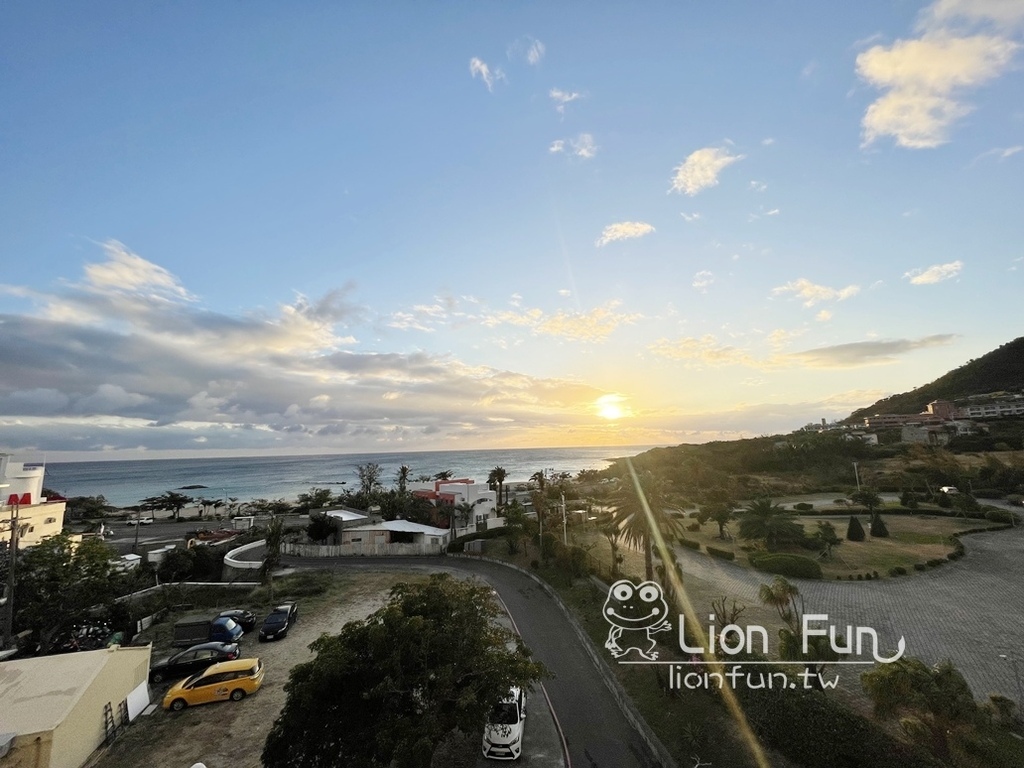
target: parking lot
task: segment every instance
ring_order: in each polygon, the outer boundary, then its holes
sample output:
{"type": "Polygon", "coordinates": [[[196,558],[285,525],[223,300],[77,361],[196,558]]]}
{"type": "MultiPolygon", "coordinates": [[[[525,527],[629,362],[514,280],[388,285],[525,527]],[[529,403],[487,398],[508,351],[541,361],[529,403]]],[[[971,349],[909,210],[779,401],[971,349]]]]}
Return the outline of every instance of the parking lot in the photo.
{"type": "MultiPolygon", "coordinates": [[[[409,575],[369,572],[339,578],[335,597],[304,602],[300,600],[300,618],[283,640],[259,644],[253,631],[240,641],[242,656],[257,656],[263,660],[267,670],[264,684],[259,692],[237,703],[227,702],[196,707],[174,714],[159,709],[159,705],[170,683],[152,686],[152,698],[158,709],[148,716],[140,716],[93,764],[94,768],[136,768],[140,766],[188,767],[199,760],[209,768],[259,768],[265,738],[285,701],[284,687],[291,667],[312,657],[307,646],[321,634],[338,632],[349,621],[362,619],[383,605],[391,586],[409,575]]],[[[168,656],[173,649],[162,647],[153,651],[153,660],[168,656]]]]}

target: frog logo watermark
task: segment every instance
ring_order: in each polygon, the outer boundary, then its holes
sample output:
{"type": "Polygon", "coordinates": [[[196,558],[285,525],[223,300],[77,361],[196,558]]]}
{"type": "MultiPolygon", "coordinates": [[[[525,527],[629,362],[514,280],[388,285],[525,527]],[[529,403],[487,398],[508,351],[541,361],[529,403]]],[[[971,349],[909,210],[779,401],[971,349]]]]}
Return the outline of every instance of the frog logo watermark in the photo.
{"type": "Polygon", "coordinates": [[[636,651],[641,658],[651,661],[657,661],[656,640],[651,634],[673,630],[668,618],[669,610],[661,587],[657,582],[647,581],[635,586],[630,580],[623,579],[616,582],[610,587],[603,611],[604,617],[611,625],[605,646],[615,658],[625,657],[630,651],[636,651]]]}

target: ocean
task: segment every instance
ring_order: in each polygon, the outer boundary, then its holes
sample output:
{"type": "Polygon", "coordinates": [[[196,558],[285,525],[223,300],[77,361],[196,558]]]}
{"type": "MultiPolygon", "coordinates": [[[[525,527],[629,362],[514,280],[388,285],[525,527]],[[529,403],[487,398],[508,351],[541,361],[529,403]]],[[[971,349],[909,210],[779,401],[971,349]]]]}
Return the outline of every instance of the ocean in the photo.
{"type": "Polygon", "coordinates": [[[67,462],[46,464],[44,487],[66,496],[104,496],[109,504],[120,507],[134,506],[142,499],[175,490],[196,498],[250,500],[260,498],[293,500],[313,487],[330,488],[335,494],[358,485],[357,466],[377,462],[382,468],[381,482],[387,487],[394,485],[397,471],[402,464],[410,466],[410,478],[451,470],[456,478],[466,478],[485,483],[491,470],[500,465],[507,471],[506,484],[525,481],[537,471],[570,472],[573,476],[582,469],[605,469],[614,458],[636,455],[654,446],[601,447],[473,450],[396,453],[377,453],[266,457],[67,462]],[[186,485],[206,487],[182,490],[186,485]]]}

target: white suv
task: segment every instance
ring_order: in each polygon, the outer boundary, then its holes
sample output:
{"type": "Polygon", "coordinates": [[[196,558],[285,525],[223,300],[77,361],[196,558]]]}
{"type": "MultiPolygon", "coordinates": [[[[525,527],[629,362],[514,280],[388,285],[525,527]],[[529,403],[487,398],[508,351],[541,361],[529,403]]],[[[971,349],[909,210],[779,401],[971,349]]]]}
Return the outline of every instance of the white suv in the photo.
{"type": "Polygon", "coordinates": [[[518,687],[513,687],[506,698],[494,705],[489,715],[482,742],[482,749],[484,757],[503,760],[516,760],[521,756],[526,712],[526,693],[518,687]]]}

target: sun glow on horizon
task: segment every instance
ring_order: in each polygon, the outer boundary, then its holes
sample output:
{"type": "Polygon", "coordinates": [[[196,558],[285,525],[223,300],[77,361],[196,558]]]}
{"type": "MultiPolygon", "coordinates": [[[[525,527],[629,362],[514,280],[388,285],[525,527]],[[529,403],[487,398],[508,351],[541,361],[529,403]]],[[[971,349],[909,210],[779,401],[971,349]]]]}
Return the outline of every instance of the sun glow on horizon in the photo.
{"type": "Polygon", "coordinates": [[[629,409],[623,405],[626,399],[620,395],[610,394],[598,398],[595,402],[595,407],[598,415],[603,418],[609,420],[615,420],[623,418],[631,414],[629,409]]]}

